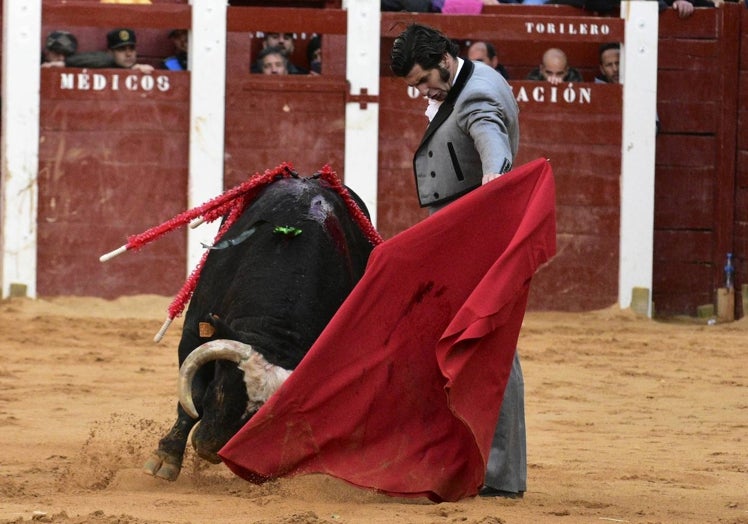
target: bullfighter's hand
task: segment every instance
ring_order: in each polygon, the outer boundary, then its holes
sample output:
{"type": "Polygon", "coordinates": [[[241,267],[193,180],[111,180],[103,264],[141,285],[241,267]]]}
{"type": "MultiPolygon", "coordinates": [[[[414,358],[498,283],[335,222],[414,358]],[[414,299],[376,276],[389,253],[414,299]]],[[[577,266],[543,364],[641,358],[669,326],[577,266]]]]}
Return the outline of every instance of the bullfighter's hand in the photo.
{"type": "Polygon", "coordinates": [[[485,184],[491,181],[500,177],[502,175],[499,173],[489,173],[491,174],[487,174],[483,175],[482,180],[482,184],[485,184]]]}

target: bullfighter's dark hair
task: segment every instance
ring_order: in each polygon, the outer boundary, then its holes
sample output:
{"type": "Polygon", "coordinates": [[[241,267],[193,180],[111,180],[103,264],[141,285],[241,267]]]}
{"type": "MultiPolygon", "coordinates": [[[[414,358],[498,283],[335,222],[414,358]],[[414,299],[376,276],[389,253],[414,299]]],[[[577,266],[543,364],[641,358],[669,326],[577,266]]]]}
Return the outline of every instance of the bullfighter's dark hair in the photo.
{"type": "Polygon", "coordinates": [[[418,24],[411,24],[394,41],[391,53],[391,70],[396,76],[403,77],[407,76],[416,64],[425,70],[436,68],[446,52],[456,59],[459,48],[453,41],[434,28],[418,24]]]}

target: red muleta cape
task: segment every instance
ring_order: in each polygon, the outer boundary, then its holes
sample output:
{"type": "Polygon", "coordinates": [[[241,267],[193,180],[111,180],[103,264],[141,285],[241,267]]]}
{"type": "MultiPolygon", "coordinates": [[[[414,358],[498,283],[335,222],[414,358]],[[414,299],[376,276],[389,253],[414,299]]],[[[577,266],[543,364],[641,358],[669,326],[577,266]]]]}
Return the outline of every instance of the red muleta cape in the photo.
{"type": "Polygon", "coordinates": [[[482,484],[489,450],[526,306],[530,281],[537,268],[555,254],[555,192],[551,167],[545,159],[537,159],[464,196],[442,210],[375,248],[363,277],[291,376],[251,420],[219,452],[225,463],[236,474],[252,482],[305,473],[323,473],[395,496],[424,496],[436,501],[454,501],[476,494],[482,484]]]}

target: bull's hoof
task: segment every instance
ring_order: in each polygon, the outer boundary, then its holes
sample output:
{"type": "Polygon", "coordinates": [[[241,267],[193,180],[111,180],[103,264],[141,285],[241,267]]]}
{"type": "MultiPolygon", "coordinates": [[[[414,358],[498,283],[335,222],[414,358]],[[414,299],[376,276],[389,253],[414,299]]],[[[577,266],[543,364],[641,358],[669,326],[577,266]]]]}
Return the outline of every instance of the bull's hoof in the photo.
{"type": "Polygon", "coordinates": [[[165,453],[160,450],[156,450],[149,458],[144,465],[143,472],[158,478],[170,481],[175,481],[179,476],[181,469],[181,462],[174,457],[165,453]]]}

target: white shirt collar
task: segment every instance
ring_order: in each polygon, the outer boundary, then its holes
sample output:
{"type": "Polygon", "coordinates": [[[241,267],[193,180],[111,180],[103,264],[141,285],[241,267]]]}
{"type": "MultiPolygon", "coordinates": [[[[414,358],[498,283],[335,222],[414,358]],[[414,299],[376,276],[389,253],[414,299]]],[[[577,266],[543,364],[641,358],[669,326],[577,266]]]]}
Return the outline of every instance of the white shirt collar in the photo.
{"type": "MultiPolygon", "coordinates": [[[[428,99],[428,102],[425,114],[427,117],[429,122],[431,122],[436,114],[442,102],[431,99],[428,99]]],[[[461,70],[464,63],[464,60],[457,56],[457,69],[451,84],[453,86],[461,70]]]]}

